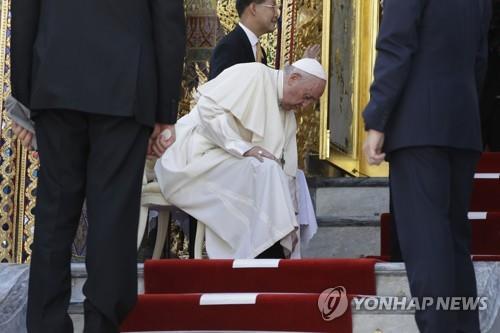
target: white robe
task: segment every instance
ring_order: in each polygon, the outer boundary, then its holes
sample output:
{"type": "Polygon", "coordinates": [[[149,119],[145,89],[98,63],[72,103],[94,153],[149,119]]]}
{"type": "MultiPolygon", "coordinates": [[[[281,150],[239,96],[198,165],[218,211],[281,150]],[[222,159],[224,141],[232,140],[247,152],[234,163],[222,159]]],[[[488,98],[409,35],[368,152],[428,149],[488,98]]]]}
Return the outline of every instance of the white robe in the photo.
{"type": "Polygon", "coordinates": [[[206,225],[206,248],[210,258],[253,258],[280,240],[287,253],[292,253],[298,240],[297,235],[298,225],[289,189],[288,176],[294,177],[297,171],[296,123],[294,113],[280,110],[279,103],[283,88],[283,73],[257,63],[236,65],[224,71],[217,77],[199,88],[197,104],[189,114],[179,119],[176,125],[176,141],[157,162],[155,170],[162,192],[168,201],[206,225]],[[279,158],[283,155],[285,160],[283,169],[276,161],[265,159],[263,163],[252,157],[243,157],[244,152],[257,145],[263,147],[279,158]]]}

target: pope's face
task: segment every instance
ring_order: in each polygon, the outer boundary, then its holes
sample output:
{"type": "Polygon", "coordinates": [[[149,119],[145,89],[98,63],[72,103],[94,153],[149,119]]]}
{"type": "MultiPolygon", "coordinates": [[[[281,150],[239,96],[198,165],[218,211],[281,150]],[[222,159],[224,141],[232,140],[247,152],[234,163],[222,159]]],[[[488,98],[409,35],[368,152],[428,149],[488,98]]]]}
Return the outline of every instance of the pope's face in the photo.
{"type": "Polygon", "coordinates": [[[310,78],[304,79],[298,74],[294,73],[287,78],[284,83],[283,97],[281,105],[284,110],[295,110],[306,107],[318,101],[323,93],[326,85],[326,81],[316,78],[310,78]]]}
{"type": "Polygon", "coordinates": [[[278,20],[280,13],[279,7],[274,0],[267,0],[262,3],[255,5],[255,18],[260,29],[262,34],[272,32],[276,29],[278,20]]]}

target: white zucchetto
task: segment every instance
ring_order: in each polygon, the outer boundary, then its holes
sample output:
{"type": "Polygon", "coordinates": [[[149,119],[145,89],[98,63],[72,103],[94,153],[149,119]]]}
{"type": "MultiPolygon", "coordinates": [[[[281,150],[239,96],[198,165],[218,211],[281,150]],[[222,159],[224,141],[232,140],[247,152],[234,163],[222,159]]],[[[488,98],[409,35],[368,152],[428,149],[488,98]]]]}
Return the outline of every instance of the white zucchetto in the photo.
{"type": "Polygon", "coordinates": [[[317,60],[310,58],[303,58],[293,63],[292,66],[305,72],[325,81],[327,80],[327,76],[325,71],[322,66],[317,60]]]}

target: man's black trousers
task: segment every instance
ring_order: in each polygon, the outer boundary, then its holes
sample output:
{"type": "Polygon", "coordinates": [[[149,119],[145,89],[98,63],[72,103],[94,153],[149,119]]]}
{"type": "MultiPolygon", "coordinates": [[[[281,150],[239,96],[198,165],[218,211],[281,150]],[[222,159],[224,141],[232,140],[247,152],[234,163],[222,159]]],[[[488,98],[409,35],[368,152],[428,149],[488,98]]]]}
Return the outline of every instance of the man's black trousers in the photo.
{"type": "Polygon", "coordinates": [[[27,323],[28,333],[73,333],[73,326],[67,311],[71,293],[71,275],[70,271],[71,247],[75,236],[84,199],[87,203],[88,227],[86,262],[88,277],[83,289],[86,298],[84,305],[86,333],[117,332],[120,323],[136,302],[137,288],[137,253],[136,248],[141,186],[148,139],[151,129],[138,123],[132,118],[101,115],[69,110],[39,110],[34,118],[39,151],[40,165],[35,216],[35,227],[30,272],[27,323]]]}
{"type": "MultiPolygon", "coordinates": [[[[463,297],[476,296],[476,281],[470,254],[471,229],[467,216],[472,188],[474,169],[481,153],[475,151],[435,147],[417,147],[397,150],[389,154],[392,206],[403,258],[405,262],[412,296],[417,297],[437,297],[458,296],[463,297]]],[[[437,311],[431,306],[425,310],[416,312],[417,325],[422,333],[479,333],[478,311],[437,311]]]]}

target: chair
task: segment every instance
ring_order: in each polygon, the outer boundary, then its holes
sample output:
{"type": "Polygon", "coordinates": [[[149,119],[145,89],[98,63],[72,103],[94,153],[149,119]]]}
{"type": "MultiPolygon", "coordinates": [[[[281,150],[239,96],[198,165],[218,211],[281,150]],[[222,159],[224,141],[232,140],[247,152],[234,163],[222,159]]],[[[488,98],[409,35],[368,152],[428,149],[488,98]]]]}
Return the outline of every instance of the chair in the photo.
{"type": "MultiPolygon", "coordinates": [[[[165,244],[169,227],[170,219],[170,213],[175,207],[166,200],[161,192],[160,187],[154,176],[154,168],[155,160],[147,160],[143,177],[143,181],[140,208],[140,213],[138,231],[137,247],[139,247],[143,239],[148,220],[149,209],[153,207],[159,210],[156,240],[153,252],[152,259],[159,259],[165,244]]],[[[198,222],[196,233],[194,248],[194,259],[202,259],[202,246],[205,233],[205,229],[203,224],[198,222]]]]}

